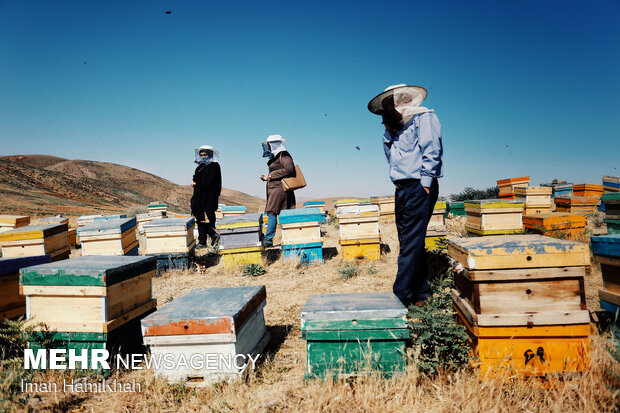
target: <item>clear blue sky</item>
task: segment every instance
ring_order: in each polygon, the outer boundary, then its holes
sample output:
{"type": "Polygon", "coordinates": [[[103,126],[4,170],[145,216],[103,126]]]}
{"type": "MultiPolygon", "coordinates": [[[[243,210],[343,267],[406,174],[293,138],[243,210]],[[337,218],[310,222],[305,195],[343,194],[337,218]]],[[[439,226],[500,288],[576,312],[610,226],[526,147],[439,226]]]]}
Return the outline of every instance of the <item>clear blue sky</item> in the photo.
{"type": "Polygon", "coordinates": [[[443,127],[445,177],[439,182],[442,195],[461,191],[466,186],[489,187],[499,178],[530,175],[536,184],[558,177],[577,183],[600,183],[602,174],[620,175],[620,3],[616,1],[575,2],[569,1],[470,2],[454,1],[352,2],[96,1],[0,1],[0,154],[44,153],[73,159],[88,159],[130,165],[187,185],[193,172],[193,148],[209,143],[221,151],[224,186],[262,197],[265,188],[258,177],[267,170],[259,143],[271,134],[283,134],[296,163],[300,165],[310,185],[297,193],[302,197],[379,195],[393,192],[382,150],[380,118],[367,112],[366,103],[389,84],[404,83],[425,86],[430,93],[424,105],[435,109],[443,127]]]}

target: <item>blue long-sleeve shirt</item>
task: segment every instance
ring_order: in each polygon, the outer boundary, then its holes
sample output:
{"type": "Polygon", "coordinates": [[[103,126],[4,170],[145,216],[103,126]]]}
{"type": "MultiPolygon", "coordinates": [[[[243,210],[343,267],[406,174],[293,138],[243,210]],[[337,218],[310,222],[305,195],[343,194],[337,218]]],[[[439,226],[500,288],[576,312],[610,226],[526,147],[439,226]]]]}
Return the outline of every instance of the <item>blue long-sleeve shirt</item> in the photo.
{"type": "Polygon", "coordinates": [[[392,133],[386,130],[383,136],[383,142],[385,154],[390,167],[390,178],[394,181],[405,179],[420,179],[422,186],[430,188],[433,178],[442,177],[442,157],[443,153],[441,131],[441,126],[437,117],[434,112],[425,112],[413,116],[400,132],[392,133]]]}

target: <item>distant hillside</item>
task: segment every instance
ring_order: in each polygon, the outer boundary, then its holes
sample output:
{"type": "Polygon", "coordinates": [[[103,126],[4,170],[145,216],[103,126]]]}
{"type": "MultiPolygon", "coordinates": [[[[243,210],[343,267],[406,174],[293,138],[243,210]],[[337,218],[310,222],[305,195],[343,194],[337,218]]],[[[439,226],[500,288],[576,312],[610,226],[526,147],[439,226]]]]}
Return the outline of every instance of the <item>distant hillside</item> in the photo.
{"type": "MultiPolygon", "coordinates": [[[[111,163],[81,160],[72,160],[44,155],[16,155],[0,157],[0,213],[49,214],[81,215],[91,213],[123,212],[129,209],[144,210],[148,202],[157,200],[167,202],[171,211],[189,213],[189,203],[192,192],[191,187],[178,185],[155,175],[133,168],[111,163]]],[[[230,205],[246,205],[250,212],[262,210],[265,201],[238,191],[223,188],[219,202],[230,205]]]]}

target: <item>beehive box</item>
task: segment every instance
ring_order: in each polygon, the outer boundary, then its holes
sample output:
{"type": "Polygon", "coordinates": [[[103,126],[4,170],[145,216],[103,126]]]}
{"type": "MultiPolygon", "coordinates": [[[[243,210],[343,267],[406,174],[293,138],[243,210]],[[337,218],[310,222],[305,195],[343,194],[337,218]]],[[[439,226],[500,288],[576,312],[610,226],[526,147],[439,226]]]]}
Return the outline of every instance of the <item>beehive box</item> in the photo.
{"type": "Polygon", "coordinates": [[[542,183],[541,186],[544,187],[550,187],[552,190],[552,197],[561,196],[569,196],[573,195],[573,189],[574,183],[561,183],[563,184],[555,183],[542,183]]]}
{"type": "Polygon", "coordinates": [[[0,215],[0,232],[4,232],[4,231],[29,225],[30,221],[30,217],[21,215],[0,215]]]}
{"type": "Polygon", "coordinates": [[[450,215],[455,216],[466,216],[464,202],[448,202],[447,205],[447,209],[446,216],[449,217],[450,215]]]}
{"type": "Polygon", "coordinates": [[[215,224],[220,236],[220,250],[236,249],[243,248],[254,248],[262,246],[262,241],[261,228],[263,219],[261,213],[253,213],[249,214],[244,214],[233,216],[225,216],[215,224]]]}
{"type": "Polygon", "coordinates": [[[524,227],[534,233],[560,239],[574,239],[584,236],[587,221],[585,215],[556,212],[556,213],[545,214],[534,216],[523,216],[524,227]]]}
{"type": "Polygon", "coordinates": [[[600,199],[593,197],[565,196],[555,197],[554,202],[556,206],[556,211],[559,212],[579,213],[586,214],[591,214],[595,213],[600,199]]]}
{"type": "Polygon", "coordinates": [[[620,177],[607,176],[603,176],[602,178],[603,188],[605,193],[607,193],[620,192],[620,177]]]}
{"type": "Polygon", "coordinates": [[[144,230],[146,241],[146,254],[186,253],[190,252],[195,248],[194,227],[195,223],[194,218],[165,218],[152,221],[144,224],[144,230]]]}
{"type": "Polygon", "coordinates": [[[606,215],[605,219],[610,220],[620,220],[620,191],[615,193],[607,193],[603,194],[601,200],[603,204],[604,202],[606,215]]]}
{"type": "Polygon", "coordinates": [[[20,294],[19,283],[19,269],[50,262],[50,255],[37,256],[14,258],[0,258],[0,322],[6,319],[12,319],[26,314],[26,298],[20,294]]]}
{"type": "Polygon", "coordinates": [[[609,220],[607,219],[603,222],[605,222],[607,229],[607,234],[609,235],[620,234],[620,220],[609,220]]]}
{"type": "Polygon", "coordinates": [[[325,221],[324,216],[318,208],[302,208],[304,209],[282,210],[279,216],[279,221],[282,231],[282,245],[289,245],[322,242],[320,224],[325,221]]]}
{"type": "Polygon", "coordinates": [[[445,230],[445,218],[446,210],[447,206],[445,201],[437,201],[434,206],[433,212],[430,218],[429,222],[427,226],[427,230],[445,230]]]}
{"type": "Polygon", "coordinates": [[[9,258],[45,255],[50,254],[52,262],[68,258],[70,253],[67,236],[68,224],[48,224],[46,225],[31,225],[17,228],[0,233],[0,245],[2,245],[2,257],[9,258]]]}
{"type": "Polygon", "coordinates": [[[262,262],[262,256],[263,248],[259,246],[257,247],[236,248],[230,249],[220,250],[222,262],[226,268],[231,268],[244,265],[256,264],[261,266],[262,262]]]}
{"type": "Polygon", "coordinates": [[[519,177],[515,178],[509,178],[496,181],[499,188],[499,197],[503,199],[514,199],[515,197],[514,188],[517,186],[529,186],[530,177],[519,177]]]}
{"type": "Polygon", "coordinates": [[[393,293],[376,292],[368,293],[317,295],[310,296],[301,313],[301,322],[302,338],[306,340],[307,360],[306,376],[311,377],[322,377],[353,376],[378,371],[387,376],[402,371],[405,366],[405,343],[409,336],[406,319],[407,310],[393,293]]]}
{"type": "Polygon", "coordinates": [[[603,185],[587,184],[575,184],[573,190],[573,195],[580,197],[587,197],[600,198],[603,193],[603,185]]]}
{"type": "Polygon", "coordinates": [[[104,216],[100,214],[95,214],[97,215],[89,215],[81,216],[77,219],[77,223],[78,227],[81,227],[93,223],[95,218],[104,217],[104,216]]]}
{"type": "Polygon", "coordinates": [[[246,206],[224,206],[223,205],[222,210],[223,217],[231,216],[236,215],[242,215],[246,213],[246,206]]]}
{"type": "Polygon", "coordinates": [[[161,219],[166,217],[166,213],[163,211],[154,211],[156,212],[151,212],[139,214],[136,214],[136,218],[138,230],[141,235],[144,231],[143,226],[145,223],[150,222],[157,219],[161,219]]]}
{"type": "Polygon", "coordinates": [[[342,207],[359,206],[359,200],[357,199],[352,198],[348,198],[346,199],[340,199],[335,201],[334,204],[334,209],[338,210],[337,209],[342,207]]]}
{"type": "Polygon", "coordinates": [[[515,198],[524,200],[524,214],[527,215],[546,214],[551,212],[552,206],[551,196],[552,190],[551,188],[542,186],[538,187],[530,186],[525,187],[515,187],[515,198]]]}
{"type": "Polygon", "coordinates": [[[375,205],[370,205],[366,206],[355,206],[338,208],[338,213],[340,240],[355,240],[369,238],[379,238],[380,231],[379,228],[379,208],[375,205]]]}
{"type": "Polygon", "coordinates": [[[148,212],[154,212],[161,211],[165,214],[167,211],[168,206],[166,203],[158,202],[152,202],[147,205],[148,212]]]}
{"type": "Polygon", "coordinates": [[[82,255],[138,255],[139,242],[136,238],[136,218],[122,218],[97,221],[86,225],[78,229],[77,234],[82,245],[82,255]]]}
{"type": "MultiPolygon", "coordinates": [[[[269,332],[266,330],[263,309],[266,303],[266,290],[264,285],[222,288],[200,289],[192,290],[169,303],[142,320],[142,332],[145,344],[149,346],[152,355],[156,357],[172,354],[176,366],[183,357],[188,361],[196,354],[202,355],[213,354],[218,360],[222,358],[228,362],[215,365],[211,367],[203,359],[203,365],[199,367],[197,359],[193,366],[186,367],[182,365],[177,369],[154,368],[155,376],[161,376],[172,382],[188,381],[187,385],[201,386],[222,380],[228,380],[238,378],[242,370],[235,366],[234,360],[237,355],[251,355],[255,358],[259,356],[269,341],[269,332]]],[[[243,365],[242,361],[238,359],[237,365],[243,365]]]]}
{"type": "Polygon", "coordinates": [[[425,238],[425,248],[428,250],[445,250],[447,244],[446,235],[429,235],[428,232],[425,238]]]}
{"type": "Polygon", "coordinates": [[[341,252],[341,257],[345,260],[353,261],[360,260],[375,261],[380,259],[381,246],[379,237],[374,238],[368,238],[353,240],[341,240],[339,241],[341,252]]]}
{"type": "MultiPolygon", "coordinates": [[[[69,218],[65,217],[58,215],[60,216],[55,216],[43,218],[36,221],[33,225],[57,224],[65,224],[69,225],[69,218]]],[[[76,228],[68,228],[67,235],[67,242],[69,247],[73,247],[77,244],[76,235],[76,228]]]]}
{"type": "Polygon", "coordinates": [[[313,242],[311,243],[306,243],[282,245],[283,257],[285,260],[289,259],[298,260],[304,264],[316,264],[324,262],[323,255],[323,249],[322,251],[323,243],[321,242],[313,242]]]}
{"type": "Polygon", "coordinates": [[[592,250],[596,261],[600,264],[604,287],[606,291],[616,294],[620,296],[620,235],[611,235],[591,237],[592,250]]]}
{"type": "Polygon", "coordinates": [[[479,235],[496,235],[522,233],[523,231],[522,213],[524,204],[522,200],[498,199],[492,199],[490,200],[482,200],[466,201],[464,204],[467,215],[465,227],[467,231],[479,235]]]}
{"type": "Polygon", "coordinates": [[[303,203],[304,208],[317,208],[319,209],[321,213],[325,214],[325,201],[308,201],[303,203]]]}

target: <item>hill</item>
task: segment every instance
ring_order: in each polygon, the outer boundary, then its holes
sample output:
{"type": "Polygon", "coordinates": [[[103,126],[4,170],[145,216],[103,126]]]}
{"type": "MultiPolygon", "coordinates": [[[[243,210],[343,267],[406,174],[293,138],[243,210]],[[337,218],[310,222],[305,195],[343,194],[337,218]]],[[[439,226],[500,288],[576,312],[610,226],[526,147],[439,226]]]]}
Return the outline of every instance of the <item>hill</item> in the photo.
{"type": "MultiPolygon", "coordinates": [[[[46,155],[15,155],[0,157],[0,195],[3,201],[0,205],[0,212],[41,215],[48,214],[82,215],[92,213],[106,213],[145,210],[148,203],[155,200],[167,202],[171,211],[189,213],[189,203],[192,192],[191,186],[178,185],[158,176],[133,168],[112,163],[82,160],[72,160],[46,155]]],[[[246,205],[251,212],[262,210],[265,201],[241,192],[223,188],[219,202],[230,205],[246,205]]]]}

